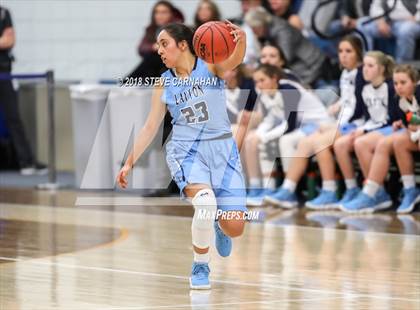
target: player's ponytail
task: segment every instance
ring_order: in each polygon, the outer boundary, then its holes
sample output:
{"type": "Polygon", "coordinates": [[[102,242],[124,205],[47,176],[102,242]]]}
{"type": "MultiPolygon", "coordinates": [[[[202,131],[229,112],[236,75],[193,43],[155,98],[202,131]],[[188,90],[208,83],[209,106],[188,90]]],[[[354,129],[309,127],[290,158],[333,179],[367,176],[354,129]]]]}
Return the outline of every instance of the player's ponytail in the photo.
{"type": "Polygon", "coordinates": [[[386,78],[392,78],[393,73],[395,65],[395,61],[394,61],[393,57],[392,57],[388,55],[384,55],[386,56],[385,65],[385,70],[384,74],[386,78]]]}
{"type": "Polygon", "coordinates": [[[193,37],[193,33],[191,29],[185,25],[180,23],[173,23],[166,25],[161,28],[161,31],[165,30],[175,41],[177,44],[183,41],[186,41],[190,51],[194,56],[195,54],[192,43],[193,37]]]}

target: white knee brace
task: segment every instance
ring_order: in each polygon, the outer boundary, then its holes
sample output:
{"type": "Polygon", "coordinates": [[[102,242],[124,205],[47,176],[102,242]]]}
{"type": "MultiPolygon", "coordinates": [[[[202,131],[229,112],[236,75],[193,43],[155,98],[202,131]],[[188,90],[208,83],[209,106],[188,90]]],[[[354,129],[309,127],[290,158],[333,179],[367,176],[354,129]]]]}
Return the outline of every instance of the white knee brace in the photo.
{"type": "Polygon", "coordinates": [[[217,209],[217,205],[216,198],[213,191],[210,189],[203,189],[196,193],[196,194],[192,200],[193,205],[195,210],[192,223],[192,241],[193,245],[201,249],[209,247],[212,238],[213,230],[213,226],[217,209]]]}

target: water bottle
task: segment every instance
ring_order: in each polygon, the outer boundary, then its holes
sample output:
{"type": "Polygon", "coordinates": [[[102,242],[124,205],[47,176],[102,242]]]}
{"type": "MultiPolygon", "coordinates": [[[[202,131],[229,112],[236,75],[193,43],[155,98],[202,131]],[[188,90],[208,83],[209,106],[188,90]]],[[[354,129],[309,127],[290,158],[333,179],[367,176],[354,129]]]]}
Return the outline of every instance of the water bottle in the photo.
{"type": "Polygon", "coordinates": [[[412,112],[408,112],[406,115],[406,119],[409,124],[416,125],[420,125],[420,117],[412,112]]]}

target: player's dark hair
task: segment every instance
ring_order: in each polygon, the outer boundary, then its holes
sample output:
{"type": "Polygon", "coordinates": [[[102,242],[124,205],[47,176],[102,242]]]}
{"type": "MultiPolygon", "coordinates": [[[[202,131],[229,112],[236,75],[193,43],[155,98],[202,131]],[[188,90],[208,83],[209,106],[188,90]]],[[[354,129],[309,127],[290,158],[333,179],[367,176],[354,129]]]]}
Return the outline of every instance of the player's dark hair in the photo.
{"type": "Polygon", "coordinates": [[[360,64],[363,60],[363,45],[362,41],[359,37],[352,35],[346,35],[339,41],[339,45],[342,42],[348,42],[352,47],[355,51],[357,58],[357,60],[360,64]]]}
{"type": "Polygon", "coordinates": [[[188,45],[190,51],[194,56],[195,54],[192,43],[193,37],[193,33],[191,29],[185,25],[180,23],[172,23],[165,26],[161,28],[162,32],[164,30],[174,39],[177,44],[183,41],[186,41],[188,45]]]}
{"type": "Polygon", "coordinates": [[[277,77],[276,78],[279,80],[283,78],[284,76],[283,70],[275,66],[268,64],[262,64],[258,66],[258,68],[254,72],[261,71],[266,75],[271,78],[277,77]]]}

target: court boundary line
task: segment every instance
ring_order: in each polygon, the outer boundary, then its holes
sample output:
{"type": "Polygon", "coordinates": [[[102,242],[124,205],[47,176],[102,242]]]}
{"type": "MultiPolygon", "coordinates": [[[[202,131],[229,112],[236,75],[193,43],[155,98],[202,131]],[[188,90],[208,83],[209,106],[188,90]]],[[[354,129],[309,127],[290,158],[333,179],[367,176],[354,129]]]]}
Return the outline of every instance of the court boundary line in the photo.
{"type": "Polygon", "coordinates": [[[48,255],[40,257],[31,257],[27,259],[14,261],[10,259],[4,259],[4,257],[0,257],[0,258],[9,262],[0,263],[0,267],[4,266],[8,266],[12,264],[16,264],[16,263],[21,261],[28,262],[35,260],[46,259],[50,259],[63,256],[68,256],[74,254],[82,253],[86,251],[90,251],[94,250],[110,248],[111,247],[119,244],[127,239],[129,235],[129,229],[122,227],[118,228],[113,228],[119,231],[119,236],[114,239],[104,243],[100,243],[87,248],[82,249],[73,251],[59,253],[55,255],[48,255]]]}
{"type": "MultiPolygon", "coordinates": [[[[314,298],[310,298],[294,299],[286,298],[281,300],[263,301],[234,302],[218,303],[196,303],[173,305],[151,306],[141,306],[137,307],[133,306],[121,307],[112,307],[108,309],[112,310],[130,310],[153,309],[177,308],[205,307],[212,306],[232,306],[236,305],[259,304],[270,304],[282,302],[305,302],[323,300],[329,300],[342,298],[338,296],[336,297],[314,298]]],[[[209,289],[209,296],[211,292],[209,289]]]]}

